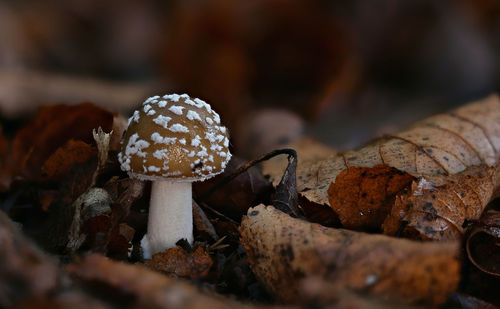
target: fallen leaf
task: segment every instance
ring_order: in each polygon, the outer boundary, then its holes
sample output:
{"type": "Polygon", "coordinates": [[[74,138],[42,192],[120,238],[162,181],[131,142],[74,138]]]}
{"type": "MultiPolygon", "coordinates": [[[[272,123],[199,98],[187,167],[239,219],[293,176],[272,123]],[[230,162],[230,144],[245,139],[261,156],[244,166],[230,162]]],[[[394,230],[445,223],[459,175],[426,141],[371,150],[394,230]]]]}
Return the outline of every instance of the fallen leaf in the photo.
{"type": "Polygon", "coordinates": [[[194,224],[195,235],[200,235],[211,238],[211,240],[218,240],[219,238],[217,234],[213,225],[207,217],[203,211],[193,199],[192,205],[193,207],[193,226],[194,224]]]}
{"type": "Polygon", "coordinates": [[[335,182],[331,184],[328,191],[330,206],[338,215],[344,228],[352,229],[375,230],[379,229],[384,220],[391,210],[395,195],[399,193],[411,183],[414,177],[398,170],[385,165],[377,165],[371,168],[363,167],[350,167],[340,173],[336,178],[335,182]]]}
{"type": "Polygon", "coordinates": [[[70,139],[69,141],[50,155],[41,168],[41,174],[39,177],[40,180],[59,180],[63,178],[74,164],[78,163],[82,163],[86,161],[91,157],[97,154],[95,149],[90,145],[82,141],[77,141],[70,139]]]}
{"type": "MultiPolygon", "coordinates": [[[[209,205],[214,209],[239,222],[241,218],[251,206],[264,201],[268,201],[272,190],[272,186],[263,176],[257,167],[251,167],[242,173],[225,185],[219,188],[206,198],[201,198],[203,202],[209,205]]],[[[237,157],[233,156],[224,171],[215,177],[206,181],[193,183],[193,195],[198,202],[201,195],[202,196],[220,182],[233,174],[242,166],[247,162],[237,157]]]]}
{"type": "Polygon", "coordinates": [[[329,308],[333,309],[344,308],[359,308],[382,309],[387,308],[400,309],[421,308],[405,303],[386,299],[367,294],[363,292],[355,292],[339,288],[333,284],[326,281],[319,277],[308,277],[299,281],[299,293],[301,308],[329,308]]]}
{"type": "Polygon", "coordinates": [[[42,297],[34,297],[25,299],[16,306],[16,309],[63,309],[67,308],[76,309],[86,309],[90,308],[95,309],[108,309],[113,308],[109,305],[80,291],[67,291],[53,295],[45,295],[42,297]]]}
{"type": "Polygon", "coordinates": [[[389,237],[384,235],[373,235],[341,229],[328,228],[291,217],[271,206],[260,205],[249,210],[240,227],[241,240],[247,252],[252,269],[256,275],[268,288],[271,292],[285,302],[292,302],[297,300],[299,280],[311,276],[319,276],[337,287],[406,303],[436,305],[444,302],[450,292],[457,288],[460,276],[460,264],[458,260],[458,242],[441,243],[429,242],[425,243],[389,237]]]}
{"type": "Polygon", "coordinates": [[[22,301],[28,298],[35,297],[39,297],[52,292],[59,288],[60,278],[60,274],[55,261],[44,253],[26,238],[23,235],[19,228],[6,216],[4,212],[0,211],[0,243],[2,247],[0,251],[0,307],[9,308],[22,301]]]}
{"type": "Polygon", "coordinates": [[[389,215],[384,222],[383,229],[385,234],[394,235],[399,232],[403,236],[410,238],[441,240],[448,240],[461,239],[465,231],[464,226],[467,220],[477,220],[492,197],[497,184],[495,183],[500,165],[492,167],[482,166],[470,168],[461,173],[453,175],[422,179],[418,182],[414,182],[408,190],[397,196],[393,207],[389,215]]]}
{"type": "Polygon", "coordinates": [[[299,193],[312,202],[319,204],[328,205],[328,188],[338,175],[350,167],[372,167],[383,164],[409,174],[414,177],[456,174],[472,166],[484,164],[491,166],[496,164],[500,150],[500,100],[498,95],[492,95],[484,99],[464,106],[445,114],[436,115],[416,123],[407,130],[394,135],[380,139],[357,151],[350,151],[309,165],[298,167],[297,174],[302,183],[298,187],[299,193]]]}
{"type": "Polygon", "coordinates": [[[88,144],[93,144],[92,129],[96,129],[100,126],[106,131],[111,131],[113,122],[113,114],[91,103],[80,103],[82,104],[72,106],[68,105],[53,105],[40,107],[38,112],[34,119],[17,133],[12,143],[12,149],[9,155],[12,159],[14,163],[10,172],[13,175],[18,175],[30,180],[35,180],[40,174],[42,166],[52,153],[72,139],[82,141],[88,144]]]}
{"type": "Polygon", "coordinates": [[[107,291],[105,296],[115,304],[140,308],[184,308],[188,309],[203,308],[256,308],[253,306],[244,304],[218,296],[213,296],[202,293],[192,286],[183,281],[173,279],[149,269],[139,264],[132,265],[121,262],[116,262],[97,254],[92,254],[84,258],[79,262],[67,265],[66,270],[72,278],[85,286],[87,291],[101,295],[103,291],[107,291]]]}
{"type": "Polygon", "coordinates": [[[155,270],[171,275],[188,278],[200,278],[206,276],[210,270],[213,262],[208,252],[201,247],[197,247],[193,252],[188,252],[179,246],[154,254],[151,259],[145,261],[145,265],[155,270]]]}

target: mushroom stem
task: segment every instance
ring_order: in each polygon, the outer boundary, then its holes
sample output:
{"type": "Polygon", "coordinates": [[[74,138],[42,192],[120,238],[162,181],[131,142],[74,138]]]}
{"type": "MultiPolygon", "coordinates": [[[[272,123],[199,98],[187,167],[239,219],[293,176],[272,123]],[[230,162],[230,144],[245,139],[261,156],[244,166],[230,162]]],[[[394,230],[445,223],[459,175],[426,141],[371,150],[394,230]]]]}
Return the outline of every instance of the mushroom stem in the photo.
{"type": "Polygon", "coordinates": [[[152,254],[163,251],[168,248],[175,247],[177,241],[184,238],[192,245],[193,239],[192,200],[192,182],[178,182],[166,180],[162,181],[152,181],[150,206],[148,220],[148,230],[142,244],[145,258],[149,258],[152,254]]]}

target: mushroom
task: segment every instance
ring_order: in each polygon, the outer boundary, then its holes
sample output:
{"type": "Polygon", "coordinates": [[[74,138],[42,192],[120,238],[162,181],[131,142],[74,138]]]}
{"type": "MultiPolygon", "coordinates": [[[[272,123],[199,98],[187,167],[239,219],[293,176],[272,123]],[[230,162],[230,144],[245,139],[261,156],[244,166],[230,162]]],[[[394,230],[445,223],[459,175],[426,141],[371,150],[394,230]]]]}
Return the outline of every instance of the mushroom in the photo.
{"type": "Polygon", "coordinates": [[[186,94],[171,94],[160,97],[156,96],[148,98],[129,120],[127,129],[122,140],[122,147],[118,157],[122,170],[126,171],[130,177],[142,180],[151,180],[152,184],[147,233],[141,241],[144,257],[149,259],[153,254],[176,246],[177,240],[186,239],[191,245],[193,241],[192,212],[192,182],[205,180],[222,172],[230,159],[228,133],[225,127],[220,124],[220,116],[205,102],[197,98],[192,99],[186,94]]]}

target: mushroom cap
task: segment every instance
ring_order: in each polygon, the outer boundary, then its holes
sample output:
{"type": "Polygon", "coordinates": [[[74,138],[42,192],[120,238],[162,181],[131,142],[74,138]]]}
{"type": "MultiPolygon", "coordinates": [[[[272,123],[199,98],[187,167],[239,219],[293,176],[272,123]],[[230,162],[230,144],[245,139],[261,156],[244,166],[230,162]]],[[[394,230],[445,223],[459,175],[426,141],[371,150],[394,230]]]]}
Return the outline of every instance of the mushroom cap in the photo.
{"type": "Polygon", "coordinates": [[[226,128],[220,124],[220,116],[205,102],[197,98],[192,99],[186,94],[171,94],[162,96],[154,96],[147,99],[138,110],[134,111],[128,122],[128,128],[122,140],[122,147],[118,157],[122,170],[127,171],[130,177],[145,180],[161,180],[165,178],[177,181],[201,181],[212,177],[222,172],[230,159],[228,132],[226,128]]]}

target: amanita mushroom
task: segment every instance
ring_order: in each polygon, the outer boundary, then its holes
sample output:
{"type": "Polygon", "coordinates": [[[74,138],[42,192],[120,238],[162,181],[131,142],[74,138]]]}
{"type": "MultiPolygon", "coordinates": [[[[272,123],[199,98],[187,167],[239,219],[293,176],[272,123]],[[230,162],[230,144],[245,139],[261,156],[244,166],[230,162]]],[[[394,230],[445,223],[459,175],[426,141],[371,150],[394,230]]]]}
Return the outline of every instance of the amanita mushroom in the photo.
{"type": "Polygon", "coordinates": [[[162,96],[148,98],[129,120],[128,128],[122,140],[122,149],[118,156],[122,170],[126,171],[130,177],[152,181],[152,186],[147,233],[141,242],[145,259],[153,254],[175,246],[176,242],[181,239],[185,239],[191,244],[193,240],[192,221],[192,182],[205,180],[222,172],[230,159],[231,155],[228,149],[229,142],[226,128],[220,124],[220,117],[208,104],[197,98],[192,99],[186,94],[173,94],[162,96]]]}

